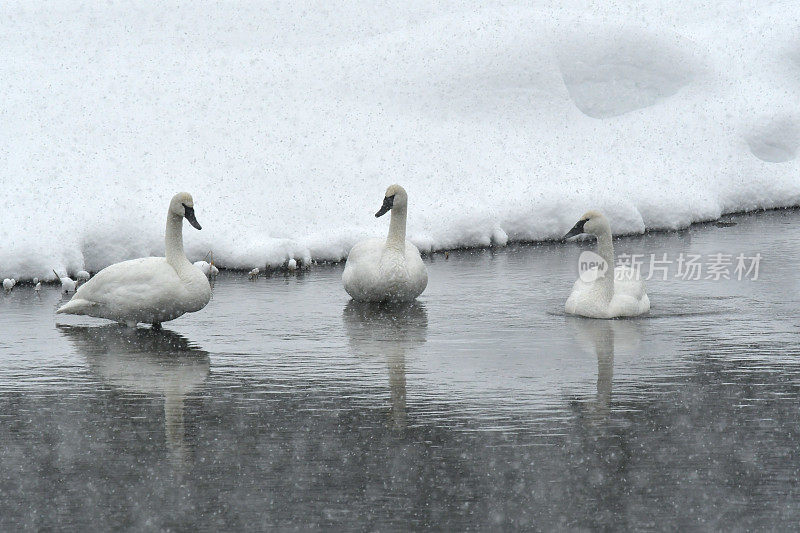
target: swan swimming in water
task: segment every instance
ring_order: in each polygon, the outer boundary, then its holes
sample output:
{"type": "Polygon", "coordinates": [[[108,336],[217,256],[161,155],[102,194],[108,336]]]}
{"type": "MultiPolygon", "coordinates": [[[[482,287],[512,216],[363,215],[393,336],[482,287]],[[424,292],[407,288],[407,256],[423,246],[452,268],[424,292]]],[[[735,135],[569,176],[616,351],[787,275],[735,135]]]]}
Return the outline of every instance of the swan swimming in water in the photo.
{"type": "Polygon", "coordinates": [[[597,254],[601,257],[605,264],[592,273],[593,281],[576,280],[572,291],[565,305],[565,311],[570,314],[594,318],[609,318],[639,316],[650,310],[650,302],[645,290],[645,286],[638,276],[638,272],[627,266],[616,267],[613,271],[613,275],[609,275],[609,270],[614,268],[615,261],[610,224],[604,215],[596,211],[586,212],[570,231],[563,238],[567,239],[585,233],[597,236],[597,254]]]}
{"type": "Polygon", "coordinates": [[[138,322],[150,323],[157,327],[163,322],[177,318],[186,313],[200,310],[210,301],[211,287],[204,273],[189,262],[184,253],[182,234],[183,218],[199,230],[200,226],[195,217],[192,197],[187,193],[179,193],[172,198],[168,212],[165,239],[166,257],[148,257],[125,261],[108,266],[79,288],[70,301],[59,309],[57,313],[84,315],[113,320],[134,328],[138,322]]]}
{"type": "Polygon", "coordinates": [[[388,301],[400,302],[415,300],[427,287],[428,275],[418,249],[410,242],[406,240],[407,193],[400,185],[392,185],[387,189],[382,206],[375,216],[380,217],[391,210],[391,221],[387,239],[371,238],[358,243],[350,250],[342,277],[345,290],[354,300],[375,302],[388,301]]]}

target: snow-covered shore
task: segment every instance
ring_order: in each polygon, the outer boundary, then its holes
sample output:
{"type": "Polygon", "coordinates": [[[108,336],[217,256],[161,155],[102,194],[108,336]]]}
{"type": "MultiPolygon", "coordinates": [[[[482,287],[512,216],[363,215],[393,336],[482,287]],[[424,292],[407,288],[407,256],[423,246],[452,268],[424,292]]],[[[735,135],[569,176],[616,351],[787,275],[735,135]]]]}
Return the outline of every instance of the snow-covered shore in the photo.
{"type": "Polygon", "coordinates": [[[746,8],[735,2],[680,4],[652,1],[631,7],[552,2],[527,7],[521,3],[410,2],[404,3],[347,2],[223,3],[59,2],[43,4],[12,2],[0,6],[0,95],[0,206],[0,276],[52,278],[52,270],[96,270],[121,259],[163,253],[163,228],[168,199],[180,189],[192,192],[202,232],[187,228],[183,235],[191,259],[202,259],[210,249],[218,266],[244,269],[296,259],[338,260],[361,237],[384,234],[388,220],[373,218],[388,184],[400,182],[410,194],[409,238],[424,250],[552,238],[563,234],[586,209],[599,208],[608,214],[617,233],[677,228],[735,211],[800,205],[800,68],[799,5],[777,1],[746,8]]]}

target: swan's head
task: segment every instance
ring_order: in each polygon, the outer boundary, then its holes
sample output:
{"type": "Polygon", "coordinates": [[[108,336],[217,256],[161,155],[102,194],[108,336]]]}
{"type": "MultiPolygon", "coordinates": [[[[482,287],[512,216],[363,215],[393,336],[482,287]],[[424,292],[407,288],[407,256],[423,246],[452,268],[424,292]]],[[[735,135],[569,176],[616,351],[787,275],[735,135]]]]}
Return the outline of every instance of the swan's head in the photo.
{"type": "Polygon", "coordinates": [[[592,210],[585,213],[581,218],[564,237],[565,240],[584,233],[598,235],[602,233],[610,233],[610,224],[604,215],[598,211],[592,210]]]}
{"type": "Polygon", "coordinates": [[[394,184],[387,188],[381,209],[374,215],[378,218],[387,212],[397,207],[405,207],[407,204],[407,193],[400,185],[394,184]]]}
{"type": "Polygon", "coordinates": [[[182,192],[175,195],[171,200],[169,209],[170,213],[180,217],[184,217],[192,226],[199,230],[203,229],[196,219],[193,206],[193,200],[191,194],[184,192],[182,192]]]}

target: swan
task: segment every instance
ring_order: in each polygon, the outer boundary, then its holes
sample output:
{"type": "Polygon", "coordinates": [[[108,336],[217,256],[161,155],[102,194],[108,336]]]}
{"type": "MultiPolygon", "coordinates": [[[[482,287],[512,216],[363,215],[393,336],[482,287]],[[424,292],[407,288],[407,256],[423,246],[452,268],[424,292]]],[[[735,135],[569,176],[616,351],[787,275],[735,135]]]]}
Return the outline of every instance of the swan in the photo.
{"type": "Polygon", "coordinates": [[[260,273],[260,269],[258,268],[253,268],[250,272],[249,270],[248,276],[250,280],[254,280],[258,278],[260,273]]]}
{"type": "Polygon", "coordinates": [[[193,263],[193,265],[201,270],[206,276],[210,278],[215,276],[219,273],[219,269],[212,263],[207,262],[203,260],[193,263]]]}
{"type": "Polygon", "coordinates": [[[73,280],[68,276],[60,278],[62,293],[68,293],[76,291],[77,281],[73,280]]]}
{"type": "Polygon", "coordinates": [[[650,302],[645,290],[645,286],[638,276],[638,272],[627,266],[615,267],[613,276],[606,275],[610,266],[612,269],[615,261],[610,223],[602,213],[595,211],[588,211],[563,238],[567,239],[585,233],[597,236],[597,253],[604,263],[590,273],[597,278],[591,281],[577,280],[565,305],[565,311],[570,314],[594,318],[608,318],[636,316],[649,312],[650,302]]]}
{"type": "Polygon", "coordinates": [[[76,280],[79,281],[87,281],[91,278],[90,273],[84,270],[82,270],[77,272],[76,276],[76,280]]]}
{"type": "Polygon", "coordinates": [[[5,279],[4,279],[2,284],[4,289],[6,292],[10,292],[16,284],[16,280],[12,278],[7,278],[5,279]]]}
{"type": "Polygon", "coordinates": [[[419,250],[410,242],[406,240],[407,193],[401,186],[394,184],[387,189],[382,206],[375,216],[379,217],[391,210],[391,220],[387,239],[372,238],[357,243],[349,252],[342,278],[345,290],[356,301],[412,301],[425,290],[428,280],[427,270],[421,258],[419,250]]]}
{"type": "Polygon", "coordinates": [[[168,211],[165,238],[166,257],[149,257],[130,260],[108,266],[79,288],[71,300],[56,312],[83,315],[113,320],[134,328],[138,322],[150,323],[158,328],[162,322],[175,319],[186,313],[198,311],[206,306],[211,296],[211,287],[204,273],[189,262],[184,253],[182,234],[183,218],[199,230],[200,226],[195,217],[192,197],[187,193],[179,193],[172,198],[168,211]]]}
{"type": "Polygon", "coordinates": [[[53,272],[61,284],[61,290],[62,294],[64,293],[75,292],[77,287],[77,281],[72,279],[67,275],[61,277],[54,269],[53,272]]]}

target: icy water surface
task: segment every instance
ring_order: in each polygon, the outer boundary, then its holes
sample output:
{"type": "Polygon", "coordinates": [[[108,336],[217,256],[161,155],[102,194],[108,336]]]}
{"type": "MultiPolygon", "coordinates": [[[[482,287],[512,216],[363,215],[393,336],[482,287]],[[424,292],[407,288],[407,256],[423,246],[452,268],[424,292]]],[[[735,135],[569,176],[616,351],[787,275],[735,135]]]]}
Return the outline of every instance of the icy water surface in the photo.
{"type": "Polygon", "coordinates": [[[767,529],[795,527],[800,519],[800,410],[800,361],[797,357],[800,211],[737,217],[734,227],[707,226],[616,241],[617,253],[715,254],[762,254],[758,280],[687,280],[650,281],[651,317],[633,320],[601,321],[564,317],[562,305],[576,276],[578,253],[594,244],[552,244],[441,254],[428,258],[430,286],[417,304],[395,309],[355,306],[340,287],[341,266],[315,267],[311,272],[249,281],[244,273],[223,274],[216,280],[213,299],[205,310],[165,325],[164,331],[129,330],[97,320],[53,315],[61,297],[54,287],[36,296],[30,286],[19,286],[0,299],[0,530],[27,528],[186,530],[297,528],[384,530],[432,527],[439,529],[767,529]]]}

